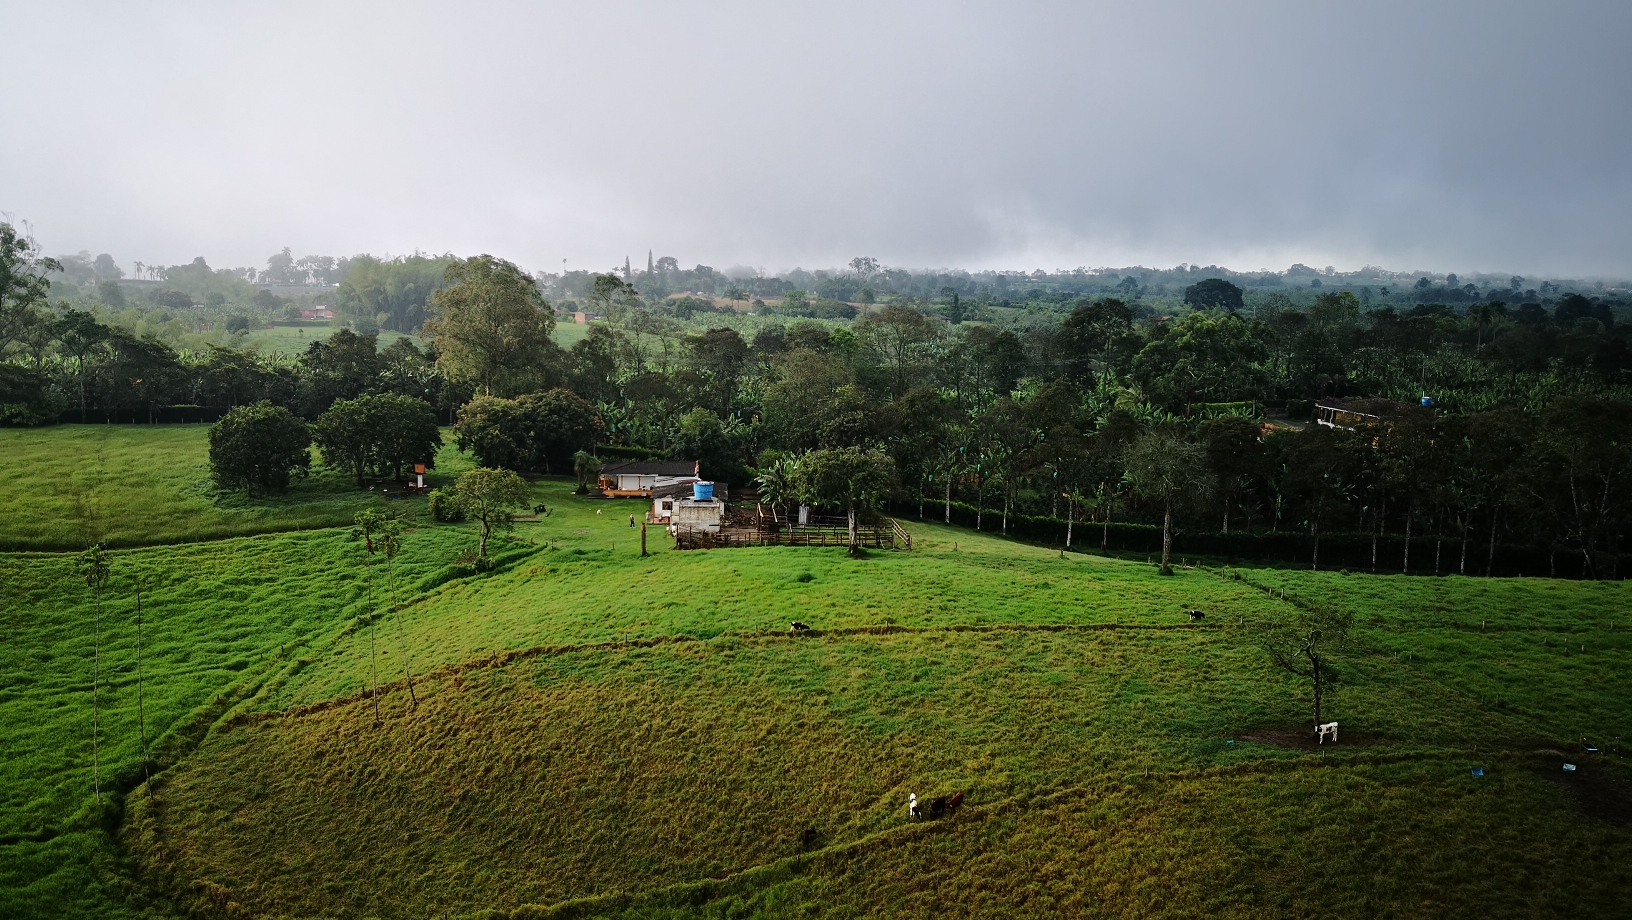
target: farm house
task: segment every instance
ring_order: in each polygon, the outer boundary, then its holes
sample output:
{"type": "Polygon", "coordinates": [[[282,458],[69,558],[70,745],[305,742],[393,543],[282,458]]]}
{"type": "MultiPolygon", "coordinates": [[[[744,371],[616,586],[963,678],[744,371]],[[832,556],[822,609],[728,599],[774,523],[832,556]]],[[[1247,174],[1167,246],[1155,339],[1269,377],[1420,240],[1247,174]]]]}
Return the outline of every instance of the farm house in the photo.
{"type": "Polygon", "coordinates": [[[1315,421],[1322,426],[1352,431],[1365,427],[1390,424],[1418,410],[1431,408],[1431,401],[1425,397],[1420,406],[1409,403],[1382,398],[1366,399],[1324,399],[1317,402],[1315,421]]]}
{"type": "Polygon", "coordinates": [[[687,488],[701,480],[699,473],[700,461],[630,461],[605,464],[599,474],[599,488],[608,497],[631,497],[652,498],[656,492],[677,488],[687,488]]]}

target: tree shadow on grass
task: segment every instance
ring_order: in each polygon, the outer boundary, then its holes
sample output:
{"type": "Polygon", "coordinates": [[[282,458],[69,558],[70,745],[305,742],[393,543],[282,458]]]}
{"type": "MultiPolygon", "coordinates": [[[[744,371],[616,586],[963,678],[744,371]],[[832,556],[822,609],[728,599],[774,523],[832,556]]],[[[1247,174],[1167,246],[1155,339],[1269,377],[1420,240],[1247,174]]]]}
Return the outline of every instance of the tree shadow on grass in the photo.
{"type": "Polygon", "coordinates": [[[1322,743],[1318,743],[1311,725],[1301,724],[1295,727],[1268,727],[1249,730],[1237,735],[1237,740],[1266,744],[1289,750],[1313,751],[1347,749],[1376,746],[1382,739],[1374,733],[1340,729],[1337,740],[1327,739],[1322,743]]]}

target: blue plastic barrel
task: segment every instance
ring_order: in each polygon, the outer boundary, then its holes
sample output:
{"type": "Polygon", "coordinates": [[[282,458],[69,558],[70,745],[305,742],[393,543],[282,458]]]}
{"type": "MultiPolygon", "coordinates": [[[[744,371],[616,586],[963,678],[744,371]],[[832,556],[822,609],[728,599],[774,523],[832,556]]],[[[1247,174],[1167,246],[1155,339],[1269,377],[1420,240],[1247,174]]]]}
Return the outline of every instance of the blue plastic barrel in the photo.
{"type": "Polygon", "coordinates": [[[714,484],[711,482],[700,482],[694,484],[693,488],[694,500],[699,501],[711,501],[713,497],[714,484]]]}

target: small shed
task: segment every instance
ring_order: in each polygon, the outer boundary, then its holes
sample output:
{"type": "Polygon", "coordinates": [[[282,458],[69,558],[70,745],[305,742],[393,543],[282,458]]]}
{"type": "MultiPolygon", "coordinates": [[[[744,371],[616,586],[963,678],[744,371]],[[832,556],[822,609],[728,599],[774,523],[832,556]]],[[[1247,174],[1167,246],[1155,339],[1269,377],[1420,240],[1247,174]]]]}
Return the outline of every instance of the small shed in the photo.
{"type": "Polygon", "coordinates": [[[651,510],[647,516],[648,523],[694,529],[708,529],[717,533],[724,519],[726,494],[722,484],[697,482],[679,486],[673,486],[654,489],[651,510]],[[708,486],[708,498],[698,499],[696,485],[708,486]]]}
{"type": "Polygon", "coordinates": [[[724,518],[725,502],[717,498],[705,500],[687,498],[676,500],[669,524],[677,530],[704,530],[715,533],[719,532],[724,518]]]}

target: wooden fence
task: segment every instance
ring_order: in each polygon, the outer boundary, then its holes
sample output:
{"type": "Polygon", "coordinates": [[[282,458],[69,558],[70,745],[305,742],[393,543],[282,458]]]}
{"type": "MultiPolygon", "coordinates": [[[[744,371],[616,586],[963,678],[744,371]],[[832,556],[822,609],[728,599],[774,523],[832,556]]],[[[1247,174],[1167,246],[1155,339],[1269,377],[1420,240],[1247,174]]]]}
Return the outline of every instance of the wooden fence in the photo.
{"type": "MultiPolygon", "coordinates": [[[[676,536],[676,546],[680,549],[706,549],[750,546],[849,546],[848,526],[810,526],[786,525],[779,528],[725,528],[718,532],[696,529],[681,529],[676,536]]],[[[860,525],[857,529],[857,542],[861,547],[881,549],[911,548],[911,537],[895,519],[885,519],[879,523],[860,525]]]]}

